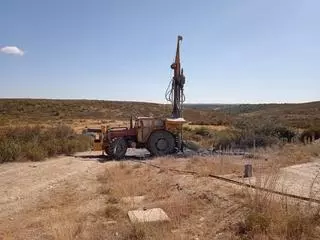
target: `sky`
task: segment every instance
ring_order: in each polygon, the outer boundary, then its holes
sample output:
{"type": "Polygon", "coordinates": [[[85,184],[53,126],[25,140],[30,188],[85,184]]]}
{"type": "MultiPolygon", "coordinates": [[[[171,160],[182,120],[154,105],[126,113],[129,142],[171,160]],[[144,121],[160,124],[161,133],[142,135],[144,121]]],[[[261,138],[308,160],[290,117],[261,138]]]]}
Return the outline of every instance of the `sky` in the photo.
{"type": "Polygon", "coordinates": [[[194,0],[64,0],[0,0],[0,98],[90,99],[140,101],[165,103],[165,91],[172,77],[170,66],[174,59],[177,37],[182,34],[181,57],[182,65],[186,78],[185,89],[186,103],[294,103],[320,100],[320,1],[316,0],[194,0]]]}

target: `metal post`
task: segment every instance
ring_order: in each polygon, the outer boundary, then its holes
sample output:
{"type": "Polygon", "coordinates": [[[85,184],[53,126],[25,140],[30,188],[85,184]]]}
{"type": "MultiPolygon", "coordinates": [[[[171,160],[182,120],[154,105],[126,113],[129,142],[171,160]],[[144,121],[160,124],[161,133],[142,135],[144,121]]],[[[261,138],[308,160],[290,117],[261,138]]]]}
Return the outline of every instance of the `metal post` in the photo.
{"type": "Polygon", "coordinates": [[[244,167],[244,176],[245,178],[250,177],[252,177],[252,164],[245,164],[244,167]]]}

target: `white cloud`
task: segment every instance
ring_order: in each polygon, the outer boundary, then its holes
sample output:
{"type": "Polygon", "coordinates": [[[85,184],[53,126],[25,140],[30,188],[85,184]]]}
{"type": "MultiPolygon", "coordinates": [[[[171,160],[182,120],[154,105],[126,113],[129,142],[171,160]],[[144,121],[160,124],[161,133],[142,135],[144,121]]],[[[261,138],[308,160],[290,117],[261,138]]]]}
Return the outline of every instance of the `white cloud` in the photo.
{"type": "Polygon", "coordinates": [[[15,46],[6,46],[1,48],[0,47],[0,52],[7,54],[17,55],[22,56],[24,55],[24,51],[15,46]]]}

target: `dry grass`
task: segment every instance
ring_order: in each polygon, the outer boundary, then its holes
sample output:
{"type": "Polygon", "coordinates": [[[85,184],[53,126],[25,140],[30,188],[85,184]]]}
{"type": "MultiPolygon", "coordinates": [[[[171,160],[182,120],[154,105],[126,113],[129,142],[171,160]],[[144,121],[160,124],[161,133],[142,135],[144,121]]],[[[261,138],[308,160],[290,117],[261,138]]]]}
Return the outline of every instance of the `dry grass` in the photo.
{"type": "Polygon", "coordinates": [[[32,161],[38,161],[61,154],[71,154],[80,151],[90,150],[90,138],[82,135],[77,135],[70,127],[63,125],[58,126],[45,129],[39,126],[31,127],[18,127],[5,129],[0,135],[0,163],[7,162],[31,160],[32,161]]]}
{"type": "Polygon", "coordinates": [[[247,210],[244,216],[244,220],[238,223],[238,235],[240,239],[286,239],[291,240],[318,239],[320,232],[320,214],[319,216],[320,206],[312,206],[307,203],[299,201],[294,201],[286,197],[280,197],[274,194],[256,191],[246,195],[246,204],[245,206],[247,210]]]}
{"type": "MultiPolygon", "coordinates": [[[[295,240],[318,239],[320,232],[320,205],[315,203],[295,199],[268,192],[264,192],[247,188],[243,189],[245,204],[245,212],[243,221],[239,222],[237,233],[239,239],[278,239],[295,240]]],[[[280,167],[289,166],[294,164],[308,162],[313,157],[318,156],[320,149],[316,149],[314,145],[288,145],[280,149],[274,150],[272,156],[274,156],[274,161],[271,161],[261,169],[258,169],[255,173],[255,181],[254,185],[272,190],[287,192],[286,186],[281,183],[285,179],[284,175],[280,172],[280,167]]],[[[318,194],[313,186],[319,179],[319,172],[313,176],[313,180],[309,190],[309,197],[313,198],[318,194]]],[[[295,195],[303,194],[297,185],[295,195]]],[[[296,179],[302,182],[303,179],[296,179]]]]}
{"type": "Polygon", "coordinates": [[[306,144],[308,145],[300,144],[286,144],[284,145],[273,146],[268,148],[262,149],[258,149],[256,153],[261,159],[268,163],[268,165],[273,167],[277,166],[277,168],[289,166],[297,164],[305,163],[311,161],[311,160],[320,156],[320,148],[318,144],[306,144]]]}
{"type": "Polygon", "coordinates": [[[121,198],[133,196],[145,196],[148,201],[139,207],[151,207],[155,200],[164,200],[169,198],[170,184],[169,179],[154,178],[150,175],[156,175],[157,173],[151,169],[145,166],[139,167],[135,164],[132,164],[120,162],[117,167],[107,168],[103,174],[99,176],[99,180],[104,188],[99,190],[103,193],[107,193],[105,198],[106,204],[105,216],[120,223],[113,231],[114,233],[118,233],[117,239],[167,239],[167,235],[172,227],[172,223],[136,224],[131,224],[126,215],[127,211],[133,208],[137,208],[136,204],[123,202],[121,198]]]}
{"type": "MultiPolygon", "coordinates": [[[[21,239],[34,239],[31,232],[37,232],[39,239],[111,239],[115,240],[144,239],[230,239],[317,239],[320,233],[320,224],[319,207],[311,204],[306,204],[286,198],[280,198],[273,194],[253,191],[247,188],[236,190],[230,185],[206,177],[209,173],[218,174],[243,175],[243,158],[227,156],[217,157],[196,157],[188,159],[160,158],[149,161],[161,166],[161,169],[152,168],[148,165],[123,161],[110,163],[100,166],[105,168],[96,178],[90,181],[79,176],[78,183],[69,182],[52,191],[46,199],[41,199],[35,209],[14,220],[17,225],[7,234],[8,238],[17,239],[18,231],[22,231],[21,239]],[[133,224],[129,221],[127,213],[130,209],[161,207],[170,217],[171,221],[162,223],[153,223],[133,224]],[[167,168],[178,168],[185,170],[197,171],[201,174],[197,176],[169,172],[167,168]],[[136,203],[123,201],[123,197],[129,196],[145,196],[144,201],[136,203]]],[[[278,182],[278,165],[269,160],[254,158],[252,162],[259,161],[266,168],[261,170],[270,170],[268,176],[257,181],[258,185],[274,189],[278,182]]],[[[274,156],[283,156],[283,161],[287,151],[302,151],[304,156],[313,156],[313,148],[306,146],[295,146],[287,145],[288,149],[283,148],[273,151],[274,156]]]]}
{"type": "Polygon", "coordinates": [[[208,157],[194,156],[187,160],[185,167],[185,170],[198,172],[197,173],[201,176],[208,176],[209,174],[222,175],[231,174],[238,175],[242,175],[243,173],[243,167],[240,163],[239,165],[239,161],[236,157],[228,156],[220,156],[208,157]]]}
{"type": "MultiPolygon", "coordinates": [[[[75,119],[88,119],[103,120],[107,119],[114,120],[128,120],[131,115],[136,116],[151,116],[166,117],[170,115],[171,110],[171,106],[161,104],[140,102],[118,101],[79,100],[60,100],[38,99],[0,99],[0,113],[5,113],[0,116],[0,124],[6,125],[19,123],[22,119],[30,123],[40,123],[65,120],[71,121],[75,119]]],[[[198,109],[186,108],[184,114],[188,121],[196,121],[199,119],[205,119],[211,123],[218,123],[224,118],[224,114],[212,111],[209,109],[202,109],[199,111],[198,109]]]]}
{"type": "MultiPolygon", "coordinates": [[[[206,129],[207,128],[211,130],[220,131],[229,129],[230,126],[220,125],[205,125],[206,129]]],[[[188,124],[185,126],[193,130],[198,129],[204,126],[204,125],[190,124],[188,124]]]]}
{"type": "MultiPolygon", "coordinates": [[[[167,105],[150,103],[119,101],[76,100],[60,100],[38,99],[0,99],[0,125],[19,124],[22,120],[31,123],[48,122],[64,120],[72,121],[74,119],[89,119],[102,120],[106,119],[119,120],[126,120],[130,118],[130,115],[141,116],[147,116],[151,115],[158,116],[169,116],[171,111],[171,106],[167,105]]],[[[319,108],[320,101],[300,104],[262,104],[219,106],[206,106],[202,105],[194,106],[185,105],[184,114],[185,118],[195,124],[200,125],[230,125],[235,120],[241,119],[262,120],[267,116],[273,119],[277,119],[288,125],[299,128],[307,128],[313,125],[319,126],[319,108]],[[218,111],[216,107],[223,107],[218,111]]]]}
{"type": "MultiPolygon", "coordinates": [[[[187,182],[185,180],[181,182],[181,176],[169,172],[165,170],[154,169],[145,164],[137,168],[137,164],[125,163],[119,163],[116,167],[106,169],[105,173],[99,176],[99,181],[104,184],[105,189],[100,189],[102,193],[106,193],[106,203],[108,207],[108,214],[114,211],[113,220],[121,222],[122,234],[120,239],[184,239],[181,234],[187,234],[186,237],[190,239],[191,236],[197,232],[196,226],[190,227],[194,230],[188,233],[191,229],[186,228],[185,224],[191,224],[193,217],[200,219],[205,208],[210,207],[210,203],[217,201],[215,195],[207,192],[201,194],[199,187],[192,182],[193,176],[189,176],[187,182]],[[171,222],[157,223],[132,224],[122,214],[118,214],[119,207],[122,213],[132,209],[136,209],[140,207],[144,208],[161,207],[168,215],[171,222]],[[131,196],[141,196],[145,196],[145,200],[141,203],[124,203],[121,198],[131,196]],[[198,192],[191,193],[193,188],[197,188],[198,192]],[[116,199],[118,200],[110,204],[110,199],[116,199]]],[[[159,161],[171,161],[168,159],[159,159],[159,161]]],[[[120,231],[119,229],[114,231],[120,231]]],[[[211,232],[210,230],[205,230],[211,232]]]]}
{"type": "Polygon", "coordinates": [[[56,189],[54,189],[46,196],[38,200],[33,208],[24,210],[12,218],[11,221],[6,224],[5,233],[7,238],[3,239],[30,239],[57,240],[64,239],[69,240],[78,238],[83,239],[97,239],[95,233],[97,228],[89,230],[87,227],[88,221],[88,211],[93,211],[89,214],[95,215],[95,218],[99,217],[99,212],[91,208],[86,211],[80,206],[90,203],[92,197],[97,195],[90,196],[90,194],[86,195],[82,195],[78,188],[78,186],[69,182],[67,182],[56,189]],[[90,238],[84,237],[89,231],[90,231],[90,238]]]}

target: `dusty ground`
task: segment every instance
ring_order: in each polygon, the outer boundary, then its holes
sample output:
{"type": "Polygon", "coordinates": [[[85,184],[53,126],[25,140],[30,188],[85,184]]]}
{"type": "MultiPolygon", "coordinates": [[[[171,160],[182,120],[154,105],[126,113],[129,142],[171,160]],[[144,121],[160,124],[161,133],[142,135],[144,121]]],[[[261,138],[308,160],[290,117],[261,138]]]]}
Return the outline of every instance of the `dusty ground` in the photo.
{"type": "MultiPolygon", "coordinates": [[[[54,232],[54,224],[65,224],[63,220],[73,221],[67,215],[73,211],[77,211],[80,215],[84,211],[84,216],[99,209],[100,199],[96,192],[97,185],[96,176],[103,168],[103,164],[87,158],[60,157],[43,162],[33,163],[32,162],[3,164],[0,169],[0,180],[1,184],[0,195],[0,235],[7,236],[3,239],[52,239],[45,234],[51,233],[54,238],[60,238],[54,236],[59,234],[54,232]]],[[[108,165],[112,165],[111,161],[108,165]]]]}
{"type": "MultiPolygon", "coordinates": [[[[141,164],[131,161],[102,161],[98,156],[100,152],[82,153],[75,156],[55,158],[42,162],[9,163],[0,165],[0,239],[141,239],[237,239],[238,225],[243,218],[246,210],[246,190],[236,186],[207,177],[208,172],[235,178],[243,175],[243,166],[248,160],[238,156],[234,157],[225,156],[204,158],[196,157],[185,159],[159,158],[146,162],[160,165],[160,169],[150,167],[148,164],[141,164]],[[129,209],[162,207],[171,219],[170,224],[135,226],[130,223],[126,214],[129,209]],[[144,201],[134,205],[122,202],[122,197],[145,195],[144,201]],[[195,171],[199,172],[198,176],[170,172],[167,168],[195,171]]],[[[308,178],[308,166],[320,166],[311,164],[298,167],[285,168],[285,172],[294,171],[296,179],[308,178]]],[[[267,169],[271,162],[264,159],[254,160],[261,169],[267,169]]],[[[310,168],[315,171],[314,167],[310,168]]]]}
{"type": "MultiPolygon", "coordinates": [[[[41,162],[9,163],[1,165],[0,172],[0,238],[8,239],[128,239],[119,234],[119,229],[112,231],[112,221],[105,216],[106,200],[106,194],[102,191],[106,184],[100,179],[107,169],[115,169],[120,173],[116,176],[124,176],[123,181],[127,178],[139,179],[134,188],[138,189],[145,177],[149,178],[150,187],[157,185],[160,190],[162,186],[163,192],[155,193],[143,203],[144,207],[160,206],[167,210],[170,217],[174,217],[177,212],[182,216],[178,225],[174,225],[174,229],[169,230],[175,233],[176,239],[195,239],[199,236],[211,235],[228,227],[228,221],[233,221],[223,216],[224,212],[235,211],[239,205],[230,200],[235,191],[211,180],[206,178],[198,178],[188,175],[173,174],[164,170],[154,169],[145,165],[137,166],[137,163],[123,162],[119,168],[119,162],[109,161],[103,163],[85,153],[75,157],[61,157],[41,162]],[[218,207],[219,211],[211,213],[210,219],[215,215],[214,222],[207,222],[205,207],[206,200],[218,207]],[[186,199],[199,201],[203,204],[193,210],[200,211],[191,215],[187,207],[189,202],[184,203],[181,199],[186,199]],[[200,230],[198,226],[207,225],[214,227],[200,230]],[[194,222],[194,226],[190,228],[190,221],[194,222]],[[172,201],[178,197],[179,203],[172,201]],[[174,214],[170,213],[170,208],[173,209],[174,214]],[[166,202],[172,202],[167,207],[166,202]],[[154,179],[161,182],[153,182],[154,179]]],[[[141,186],[141,191],[148,195],[147,186],[141,186]]],[[[126,224],[123,231],[127,231],[129,227],[127,219],[123,219],[126,224]]],[[[154,163],[167,164],[162,160],[155,160],[154,163]]],[[[168,160],[168,166],[174,166],[171,160],[168,160]]]]}

